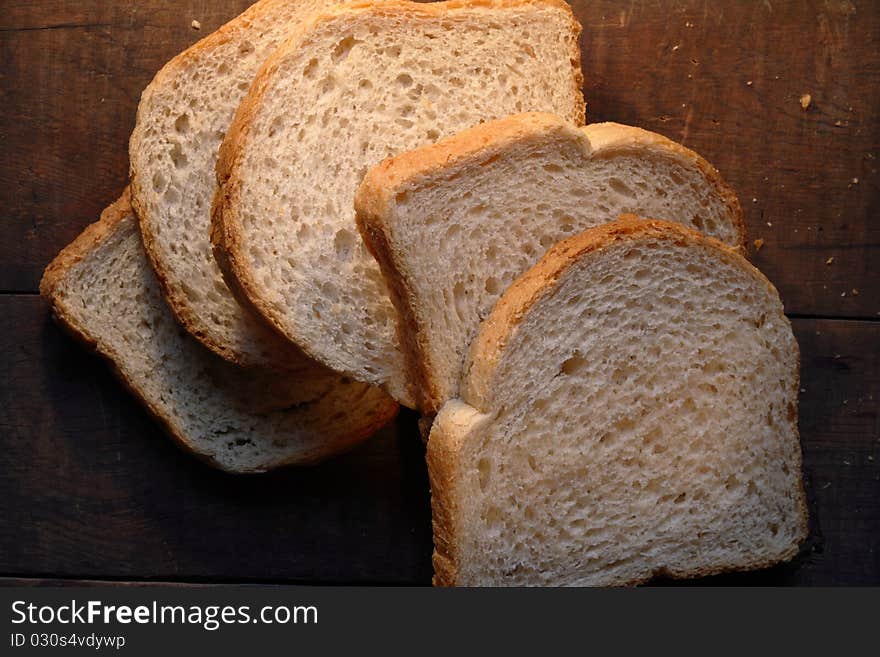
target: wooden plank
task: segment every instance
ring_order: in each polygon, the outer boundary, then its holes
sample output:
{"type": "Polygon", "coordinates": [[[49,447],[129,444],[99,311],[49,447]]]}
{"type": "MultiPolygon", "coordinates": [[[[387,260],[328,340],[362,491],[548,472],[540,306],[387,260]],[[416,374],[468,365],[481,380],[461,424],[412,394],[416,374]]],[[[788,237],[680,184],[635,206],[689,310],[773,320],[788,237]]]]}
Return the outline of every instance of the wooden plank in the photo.
{"type": "MultiPolygon", "coordinates": [[[[33,296],[0,295],[0,496],[0,576],[16,577],[141,579],[171,581],[378,582],[427,584],[430,580],[431,527],[427,478],[414,415],[405,413],[396,425],[346,456],[317,467],[240,478],[213,471],[176,449],[95,357],[88,355],[49,321],[44,303],[33,296]]],[[[813,532],[802,556],[794,562],[762,572],[709,579],[708,583],[811,584],[880,584],[880,347],[880,323],[809,320],[794,321],[802,352],[801,426],[813,532]]]]}
{"type": "Polygon", "coordinates": [[[251,4],[249,0],[205,0],[117,2],[98,0],[5,0],[0,15],[0,59],[3,63],[0,87],[0,142],[6,155],[0,163],[0,205],[4,210],[4,237],[0,242],[0,290],[35,291],[44,266],[115,198],[126,183],[128,168],[127,146],[141,92],[166,61],[251,4]],[[201,21],[201,31],[191,29],[192,19],[201,21]]]}
{"type": "Polygon", "coordinates": [[[584,26],[582,52],[589,120],[629,123],[659,132],[694,148],[716,165],[741,198],[751,238],[764,240],[753,260],[779,288],[789,313],[866,318],[880,316],[880,281],[874,264],[880,257],[880,185],[877,174],[880,137],[880,14],[873,2],[853,0],[762,1],[647,0],[629,3],[574,0],[573,8],[584,26]],[[808,93],[811,101],[805,110],[800,99],[808,93]]]}
{"type": "Polygon", "coordinates": [[[176,448],[117,382],[98,358],[88,355],[49,320],[42,300],[34,296],[0,296],[0,407],[0,575],[173,579],[188,578],[344,582],[424,582],[430,579],[431,534],[427,477],[414,418],[409,414],[353,452],[322,466],[248,477],[227,475],[208,468],[176,448]]]}
{"type": "MultiPolygon", "coordinates": [[[[573,8],[584,25],[583,56],[590,119],[626,122],[656,130],[699,150],[719,167],[741,197],[752,238],[765,240],[754,260],[780,289],[788,310],[794,314],[869,318],[880,314],[880,283],[871,265],[880,255],[880,224],[873,219],[880,207],[876,160],[880,138],[880,15],[869,2],[838,0],[823,2],[652,0],[622,4],[613,0],[574,0],[573,8]],[[800,97],[810,93],[810,107],[801,109],[800,97]]],[[[5,208],[4,239],[0,241],[0,290],[34,291],[44,265],[113,199],[125,182],[126,147],[140,92],[163,62],[249,4],[246,0],[140,0],[136,3],[112,3],[95,0],[6,0],[0,21],[0,56],[5,63],[0,90],[0,142],[11,156],[0,161],[0,203],[5,208]],[[201,33],[189,27],[195,17],[203,23],[201,33]]]]}

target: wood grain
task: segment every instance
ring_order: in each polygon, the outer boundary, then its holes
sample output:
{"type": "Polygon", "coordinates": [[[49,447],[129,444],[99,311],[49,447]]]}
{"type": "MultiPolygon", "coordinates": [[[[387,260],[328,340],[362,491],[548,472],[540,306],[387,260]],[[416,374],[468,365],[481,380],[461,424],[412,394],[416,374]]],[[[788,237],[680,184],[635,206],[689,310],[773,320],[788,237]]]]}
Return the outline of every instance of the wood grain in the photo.
{"type": "Polygon", "coordinates": [[[763,239],[763,247],[751,257],[780,290],[788,312],[793,314],[874,318],[880,315],[880,283],[875,262],[880,258],[880,182],[876,173],[880,131],[880,13],[875,2],[854,0],[724,1],[673,0],[624,3],[575,0],[572,7],[584,26],[583,53],[588,120],[631,123],[666,135],[700,152],[718,167],[742,200],[751,241],[763,239]],[[806,110],[800,98],[811,96],[806,110]]]}
{"type": "Polygon", "coordinates": [[[249,477],[226,475],[201,464],[174,445],[108,371],[99,358],[88,355],[49,320],[44,302],[36,296],[0,296],[0,467],[0,574],[177,579],[227,579],[344,582],[393,582],[428,581],[430,574],[431,533],[427,477],[423,463],[424,454],[412,417],[405,417],[354,451],[323,466],[249,477]]]}
{"type": "MultiPolygon", "coordinates": [[[[426,472],[414,416],[408,415],[351,454],[316,468],[289,470],[258,477],[235,477],[212,471],[176,449],[95,357],[86,355],[49,322],[43,302],[33,296],[44,265],[110,202],[127,177],[127,144],[141,90],[166,60],[250,4],[248,0],[140,0],[131,4],[93,0],[5,0],[0,19],[0,195],[4,215],[0,245],[0,543],[0,578],[143,579],[177,582],[243,581],[429,583],[431,532],[426,472]]],[[[880,200],[876,159],[880,142],[880,12],[870,0],[786,1],[574,0],[573,9],[585,27],[582,45],[589,119],[632,123],[683,141],[716,164],[741,197],[752,239],[764,240],[752,259],[781,290],[802,348],[801,424],[812,533],[799,558],[771,570],[706,579],[708,584],[880,584],[880,287],[876,263],[880,254],[880,200]]]]}
{"type": "MultiPolygon", "coordinates": [[[[575,0],[572,7],[584,26],[583,56],[589,119],[626,122],[660,132],[695,148],[718,166],[742,199],[752,240],[764,240],[753,260],[779,288],[790,314],[872,318],[880,316],[880,279],[874,264],[880,257],[880,195],[876,161],[880,140],[880,13],[872,1],[751,1],[646,0],[624,4],[610,0],[575,0]],[[804,111],[799,99],[809,93],[811,103],[804,111]]],[[[245,0],[141,0],[132,4],[92,0],[6,0],[0,20],[0,57],[4,63],[0,96],[0,141],[11,156],[0,161],[0,202],[6,213],[0,249],[0,290],[34,291],[44,265],[110,202],[124,182],[127,168],[127,143],[141,90],[166,60],[250,4],[245,0]],[[194,18],[202,21],[199,33],[189,26],[194,18]]]]}
{"type": "Polygon", "coordinates": [[[0,206],[4,210],[3,238],[0,242],[0,291],[35,291],[44,266],[112,201],[114,192],[125,186],[128,172],[127,146],[141,92],[166,60],[212,31],[251,3],[246,0],[117,2],[101,0],[4,0],[0,18],[0,140],[5,154],[0,164],[0,206]],[[199,32],[191,28],[193,18],[202,22],[199,32]]]}
{"type": "MultiPolygon", "coordinates": [[[[315,468],[292,469],[263,476],[237,477],[215,472],[178,450],[113,378],[99,359],[86,354],[49,321],[44,303],[34,296],[4,295],[0,303],[0,445],[0,576],[145,579],[193,581],[381,582],[427,584],[430,580],[431,527],[427,477],[415,417],[406,413],[390,428],[348,455],[315,468]]],[[[801,397],[800,418],[813,532],[802,556],[792,563],[759,573],[712,578],[713,583],[880,584],[880,352],[880,323],[796,320],[795,327],[802,351],[804,392],[801,397]]]]}

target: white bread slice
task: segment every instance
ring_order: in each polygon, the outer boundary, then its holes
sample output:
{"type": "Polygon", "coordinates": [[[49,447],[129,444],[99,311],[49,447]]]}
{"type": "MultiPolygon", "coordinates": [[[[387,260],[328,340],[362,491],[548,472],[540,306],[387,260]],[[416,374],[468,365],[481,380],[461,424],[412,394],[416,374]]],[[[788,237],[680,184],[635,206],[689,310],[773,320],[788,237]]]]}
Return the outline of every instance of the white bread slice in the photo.
{"type": "Polygon", "coordinates": [[[659,135],[632,127],[607,122],[579,128],[551,114],[517,114],[481,125],[454,136],[388,160],[370,170],[358,190],[355,202],[359,227],[368,247],[378,259],[399,315],[401,337],[421,411],[434,414],[445,401],[457,396],[463,361],[479,325],[514,279],[538,261],[549,246],[595,225],[614,220],[625,212],[681,222],[737,247],[745,243],[742,212],[735,195],[709,163],[695,153],[659,135]]]}
{"type": "Polygon", "coordinates": [[[41,292],[51,303],[55,317],[77,337],[109,360],[121,380],[135,394],[183,447],[215,466],[231,472],[259,472],[282,465],[313,462],[353,446],[379,429],[396,414],[397,405],[378,389],[350,382],[313,363],[280,378],[277,372],[263,368],[240,368],[218,357],[191,338],[176,322],[161,296],[158,282],[147,261],[126,193],[48,265],[40,285],[41,292]]]}
{"type": "Polygon", "coordinates": [[[578,43],[579,25],[562,0],[456,0],[430,4],[403,2],[370,3],[336,8],[314,20],[272,54],[244,99],[220,152],[212,231],[216,257],[234,291],[305,352],[334,369],[368,383],[385,386],[396,399],[409,406],[414,404],[396,334],[396,315],[377,264],[363,246],[354,221],[353,194],[368,168],[386,157],[432,141],[482,121],[518,111],[545,109],[582,124],[584,113],[578,43]]]}
{"type": "Polygon", "coordinates": [[[210,209],[216,186],[215,167],[218,149],[239,104],[262,63],[288,33],[312,12],[338,4],[338,0],[263,0],[170,61],[143,92],[130,145],[132,199],[148,255],[162,285],[163,292],[179,321],[201,342],[226,359],[240,364],[281,366],[302,360],[300,352],[241,307],[228,289],[210,251],[210,209]]]}
{"type": "Polygon", "coordinates": [[[639,583],[657,575],[687,577],[768,566],[794,555],[807,530],[797,425],[798,348],[775,288],[736,251],[679,224],[626,218],[592,229],[557,245],[505,293],[475,338],[461,398],[446,403],[434,423],[427,446],[435,539],[435,584],[446,585],[618,585],[639,583]]]}

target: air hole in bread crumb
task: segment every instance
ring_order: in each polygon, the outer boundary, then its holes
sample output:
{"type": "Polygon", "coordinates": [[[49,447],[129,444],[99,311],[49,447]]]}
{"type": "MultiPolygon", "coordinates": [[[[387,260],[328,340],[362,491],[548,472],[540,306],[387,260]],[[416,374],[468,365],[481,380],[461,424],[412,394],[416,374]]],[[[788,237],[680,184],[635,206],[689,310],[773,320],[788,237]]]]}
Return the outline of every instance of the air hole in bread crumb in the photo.
{"type": "Polygon", "coordinates": [[[485,283],[485,287],[486,291],[490,294],[497,294],[499,287],[498,280],[493,277],[489,277],[485,283]]]}
{"type": "Polygon", "coordinates": [[[464,321],[465,313],[465,304],[466,292],[464,286],[460,281],[453,286],[453,300],[456,312],[460,321],[464,321]]]}
{"type": "Polygon", "coordinates": [[[152,179],[153,188],[155,192],[160,193],[164,190],[166,183],[164,176],[157,172],[154,175],[152,179]]]}
{"type": "Polygon", "coordinates": [[[489,460],[486,458],[481,458],[478,462],[477,466],[478,470],[480,490],[485,490],[489,482],[491,466],[489,460]]]}
{"type": "Polygon", "coordinates": [[[561,374],[570,375],[578,372],[586,366],[587,361],[578,354],[577,353],[563,362],[560,369],[561,374]]]}
{"type": "Polygon", "coordinates": [[[636,200],[636,195],[631,188],[618,178],[614,177],[609,179],[608,183],[612,190],[616,192],[619,195],[632,200],[636,200]]]}
{"type": "Polygon", "coordinates": [[[239,46],[238,50],[240,55],[247,56],[255,51],[255,47],[252,43],[248,41],[243,41],[239,46]]]}
{"type": "Polygon", "coordinates": [[[485,512],[484,517],[489,527],[496,527],[501,524],[502,519],[502,515],[500,511],[497,507],[493,506],[489,506],[485,512]]]}
{"type": "Polygon", "coordinates": [[[403,88],[409,88],[413,83],[413,78],[409,74],[403,73],[398,75],[395,81],[396,81],[397,85],[403,88]]]}
{"type": "Polygon", "coordinates": [[[316,58],[312,58],[308,63],[304,69],[302,74],[304,78],[309,79],[313,78],[318,67],[318,61],[316,58]]]}
{"type": "Polygon", "coordinates": [[[180,134],[187,133],[190,129],[190,122],[188,114],[180,114],[175,121],[175,130],[180,134]]]}
{"type": "Polygon", "coordinates": [[[334,246],[337,256],[342,260],[348,261],[352,254],[356,242],[355,239],[355,235],[350,231],[346,229],[341,229],[336,234],[334,240],[334,246]]]}
{"type": "Polygon", "coordinates": [[[333,50],[331,56],[334,63],[338,63],[344,60],[350,53],[353,47],[359,42],[355,37],[350,35],[339,41],[333,50]]]}
{"type": "Polygon", "coordinates": [[[170,152],[170,156],[176,169],[183,169],[187,164],[188,160],[182,149],[181,145],[179,143],[175,143],[172,147],[170,152]]]}

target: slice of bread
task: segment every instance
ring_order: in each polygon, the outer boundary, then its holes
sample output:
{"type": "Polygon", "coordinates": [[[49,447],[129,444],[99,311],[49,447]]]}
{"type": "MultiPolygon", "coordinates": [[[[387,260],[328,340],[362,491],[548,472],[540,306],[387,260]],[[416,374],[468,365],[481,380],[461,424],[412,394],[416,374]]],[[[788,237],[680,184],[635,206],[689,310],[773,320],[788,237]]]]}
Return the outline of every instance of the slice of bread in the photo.
{"type": "Polygon", "coordinates": [[[368,247],[379,261],[400,317],[402,342],[421,410],[434,413],[446,400],[456,397],[465,354],[481,322],[514,279],[539,260],[548,247],[565,238],[629,212],[684,223],[737,247],[745,244],[744,226],[739,202],[715,169],[697,154],[661,136],[637,128],[607,123],[578,127],[549,114],[521,114],[486,123],[429,146],[387,160],[369,171],[356,194],[357,221],[368,247]]]}
{"type": "Polygon", "coordinates": [[[143,92],[130,145],[132,200],[138,218],[146,249],[166,297],[178,320],[201,342],[225,358],[237,363],[280,366],[303,359],[300,352],[241,307],[228,289],[213,258],[209,241],[211,204],[216,187],[215,170],[217,152],[241,100],[262,63],[287,33],[313,12],[337,4],[337,0],[264,0],[170,61],[143,92]]]}
{"type": "Polygon", "coordinates": [[[584,123],[578,42],[580,26],[562,0],[458,0],[429,4],[390,1],[337,8],[315,19],[276,51],[259,74],[221,148],[212,229],[216,257],[234,291],[291,340],[316,359],[359,380],[383,386],[403,404],[414,406],[396,333],[396,315],[378,267],[358,236],[352,204],[354,192],[368,168],[386,157],[428,143],[485,120],[524,110],[552,110],[572,122],[584,123]]]}
{"type": "Polygon", "coordinates": [[[626,218],[591,229],[554,247],[504,294],[474,340],[461,398],[446,403],[434,423],[427,446],[435,539],[435,583],[445,585],[619,585],[639,583],[657,575],[687,577],[768,566],[793,556],[807,533],[797,423],[799,350],[775,288],[735,250],[679,224],[626,218]]]}
{"type": "Polygon", "coordinates": [[[177,323],[160,295],[159,284],[149,265],[126,193],[47,266],[39,290],[51,302],[54,315],[67,329],[108,360],[120,378],[183,447],[221,469],[234,472],[257,472],[288,464],[312,462],[347,449],[375,432],[396,414],[397,405],[380,390],[346,380],[314,363],[282,377],[266,368],[241,368],[221,359],[193,340],[177,323]]]}

